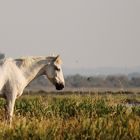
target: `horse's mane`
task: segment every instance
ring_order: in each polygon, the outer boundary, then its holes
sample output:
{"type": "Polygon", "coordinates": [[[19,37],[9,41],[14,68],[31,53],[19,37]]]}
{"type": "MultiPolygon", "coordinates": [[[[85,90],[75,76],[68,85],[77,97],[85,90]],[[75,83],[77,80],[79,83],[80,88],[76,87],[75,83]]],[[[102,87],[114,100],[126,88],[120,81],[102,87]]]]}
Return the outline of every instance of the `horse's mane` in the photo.
{"type": "Polygon", "coordinates": [[[24,67],[32,65],[32,64],[38,60],[39,60],[43,57],[39,56],[40,57],[31,56],[26,56],[28,57],[23,57],[15,59],[15,60],[17,64],[17,65],[21,67],[21,66],[24,67]]]}
{"type": "MultiPolygon", "coordinates": [[[[47,61],[47,60],[50,61],[54,60],[56,58],[54,56],[50,56],[46,57],[42,56],[25,56],[27,57],[23,57],[16,59],[15,60],[17,65],[20,67],[22,66],[23,67],[28,67],[32,65],[34,63],[38,61],[43,60],[43,59],[47,61]]],[[[61,63],[61,60],[59,60],[58,63],[61,63]]]]}

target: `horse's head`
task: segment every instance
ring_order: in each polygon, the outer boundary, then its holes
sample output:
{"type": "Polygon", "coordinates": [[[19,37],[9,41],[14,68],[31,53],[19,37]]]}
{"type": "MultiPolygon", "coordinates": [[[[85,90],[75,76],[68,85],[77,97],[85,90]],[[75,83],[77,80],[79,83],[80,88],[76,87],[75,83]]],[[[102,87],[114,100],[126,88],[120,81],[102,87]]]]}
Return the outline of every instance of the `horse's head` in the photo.
{"type": "Polygon", "coordinates": [[[53,57],[55,58],[51,61],[53,62],[50,62],[47,66],[45,71],[48,78],[55,86],[57,90],[62,90],[64,88],[65,84],[62,70],[61,65],[62,62],[61,61],[60,56],[56,56],[58,57],[53,57]]]}

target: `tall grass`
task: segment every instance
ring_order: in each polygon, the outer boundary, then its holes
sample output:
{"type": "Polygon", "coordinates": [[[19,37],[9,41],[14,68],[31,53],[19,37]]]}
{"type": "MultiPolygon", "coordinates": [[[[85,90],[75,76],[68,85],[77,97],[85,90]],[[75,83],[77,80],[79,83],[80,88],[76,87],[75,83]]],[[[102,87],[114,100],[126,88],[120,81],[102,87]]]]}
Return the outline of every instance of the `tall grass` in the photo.
{"type": "Polygon", "coordinates": [[[66,139],[71,140],[75,139],[80,140],[80,139],[89,140],[95,139],[108,140],[126,140],[140,139],[140,106],[127,106],[123,103],[129,99],[125,96],[118,96],[120,95],[115,96],[111,95],[107,96],[79,96],[74,95],[62,96],[49,95],[47,96],[44,95],[40,96],[24,96],[16,101],[15,110],[15,115],[13,121],[12,128],[5,124],[3,118],[4,110],[3,108],[4,104],[4,100],[0,100],[0,115],[1,113],[0,120],[1,118],[0,125],[0,139],[9,140],[24,140],[28,139],[45,140],[64,140],[66,139]]]}

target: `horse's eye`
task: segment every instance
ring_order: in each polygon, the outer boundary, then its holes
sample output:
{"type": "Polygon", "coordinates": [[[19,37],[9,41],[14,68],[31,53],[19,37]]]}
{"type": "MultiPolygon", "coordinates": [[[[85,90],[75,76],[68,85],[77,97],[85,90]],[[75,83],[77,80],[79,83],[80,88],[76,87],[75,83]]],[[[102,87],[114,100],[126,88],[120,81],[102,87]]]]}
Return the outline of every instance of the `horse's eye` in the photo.
{"type": "Polygon", "coordinates": [[[56,67],[54,68],[58,71],[60,71],[60,68],[56,67]]]}

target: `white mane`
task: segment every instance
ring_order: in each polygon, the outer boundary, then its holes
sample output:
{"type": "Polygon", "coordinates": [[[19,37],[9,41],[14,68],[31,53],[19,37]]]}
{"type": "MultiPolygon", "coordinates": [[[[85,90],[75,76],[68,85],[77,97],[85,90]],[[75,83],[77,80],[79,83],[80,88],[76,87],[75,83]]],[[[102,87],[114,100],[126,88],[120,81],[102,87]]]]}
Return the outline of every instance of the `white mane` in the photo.
{"type": "Polygon", "coordinates": [[[16,59],[15,59],[18,66],[21,67],[29,67],[38,61],[43,60],[43,59],[47,61],[51,61],[50,62],[56,58],[53,56],[46,57],[42,56],[29,56],[27,57],[23,57],[16,59]]]}
{"type": "Polygon", "coordinates": [[[17,63],[17,65],[21,67],[21,66],[24,67],[29,67],[30,66],[38,60],[39,60],[44,57],[35,57],[29,56],[27,57],[22,57],[18,59],[15,59],[17,63]]]}

